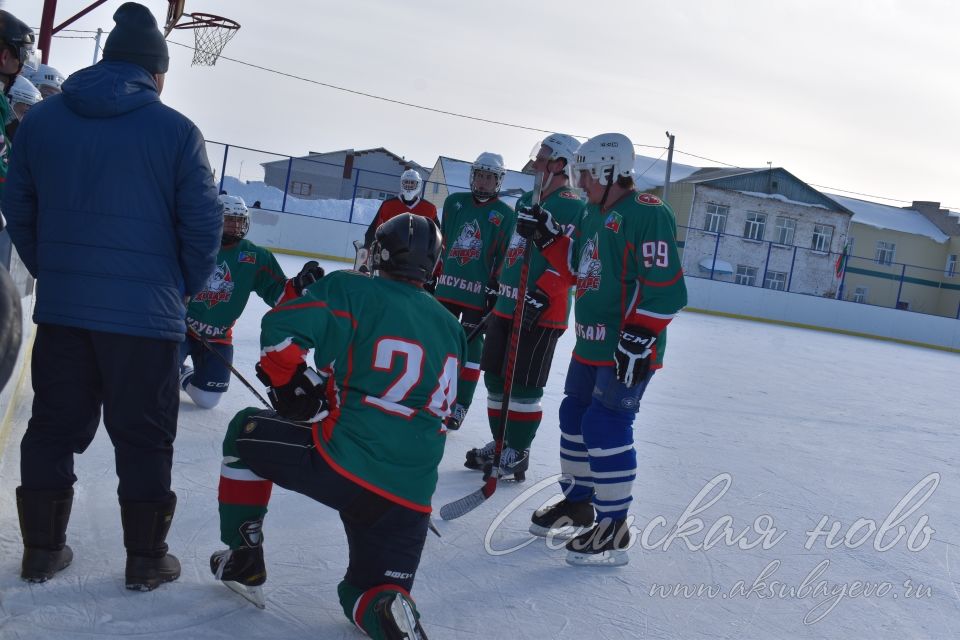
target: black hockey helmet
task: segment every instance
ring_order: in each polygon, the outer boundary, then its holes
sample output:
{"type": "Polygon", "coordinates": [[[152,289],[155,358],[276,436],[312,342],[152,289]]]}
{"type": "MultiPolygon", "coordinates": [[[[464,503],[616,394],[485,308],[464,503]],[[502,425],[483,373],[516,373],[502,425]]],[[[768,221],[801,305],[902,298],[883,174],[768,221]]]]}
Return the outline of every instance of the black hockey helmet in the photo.
{"type": "Polygon", "coordinates": [[[0,45],[10,47],[16,51],[16,54],[22,65],[33,53],[36,41],[33,30],[25,23],[12,14],[4,10],[0,10],[0,45]]]}
{"type": "Polygon", "coordinates": [[[391,275],[423,283],[430,279],[441,253],[442,239],[439,229],[431,219],[410,213],[404,213],[389,220],[378,227],[370,250],[372,269],[382,271],[391,275]]]}

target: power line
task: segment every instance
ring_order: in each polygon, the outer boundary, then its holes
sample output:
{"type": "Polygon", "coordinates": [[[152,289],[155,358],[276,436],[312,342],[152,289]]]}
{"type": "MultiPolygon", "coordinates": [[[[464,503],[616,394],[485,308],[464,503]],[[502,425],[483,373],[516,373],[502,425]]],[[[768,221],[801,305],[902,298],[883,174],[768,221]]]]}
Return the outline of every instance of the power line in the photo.
{"type": "MultiPolygon", "coordinates": [[[[491,124],[547,134],[558,133],[555,131],[459,113],[381,96],[304,77],[221,55],[218,59],[227,60],[231,62],[277,75],[344,92],[385,102],[409,107],[435,113],[491,124]]],[[[662,149],[663,145],[649,145],[634,143],[635,147],[641,147],[662,149]]],[[[170,40],[169,43],[188,49],[194,50],[194,47],[170,40]]],[[[574,137],[586,139],[591,136],[569,134],[574,137]]]]}
{"type": "MultiPolygon", "coordinates": [[[[245,61],[220,55],[219,59],[227,60],[231,62],[277,75],[376,100],[449,116],[540,133],[558,133],[554,131],[469,115],[385,97],[320,81],[273,69],[245,61]]],[[[912,204],[912,201],[882,196],[810,183],[806,183],[817,188],[893,202],[912,204]]],[[[732,168],[744,168],[737,165],[699,155],[679,149],[674,149],[676,153],[732,168]]],[[[665,146],[633,143],[635,147],[664,150],[660,155],[640,176],[644,174],[662,158],[667,149],[665,146]]],[[[166,42],[194,51],[196,47],[169,40],[166,42]]],[[[95,34],[99,32],[90,30],[62,29],[69,32],[95,34]]],[[[91,39],[90,37],[57,35],[58,38],[75,39],[91,39]]],[[[586,139],[590,136],[570,134],[577,138],[586,139]]],[[[959,207],[940,205],[948,209],[955,210],[959,207]]],[[[110,32],[102,31],[104,36],[110,32]]]]}

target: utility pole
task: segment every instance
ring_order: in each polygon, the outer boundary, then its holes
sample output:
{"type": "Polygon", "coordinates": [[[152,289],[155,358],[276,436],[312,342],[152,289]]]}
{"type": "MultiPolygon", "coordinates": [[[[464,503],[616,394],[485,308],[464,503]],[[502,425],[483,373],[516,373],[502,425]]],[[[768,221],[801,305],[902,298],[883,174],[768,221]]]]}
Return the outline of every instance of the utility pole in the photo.
{"type": "Polygon", "coordinates": [[[667,163],[665,175],[663,195],[663,201],[669,201],[670,182],[675,136],[668,131],[665,131],[669,141],[667,163]]]}
{"type": "Polygon", "coordinates": [[[98,28],[95,40],[95,46],[93,56],[93,64],[96,65],[98,61],[99,57],[100,45],[101,39],[103,32],[102,28],[98,28]]]}

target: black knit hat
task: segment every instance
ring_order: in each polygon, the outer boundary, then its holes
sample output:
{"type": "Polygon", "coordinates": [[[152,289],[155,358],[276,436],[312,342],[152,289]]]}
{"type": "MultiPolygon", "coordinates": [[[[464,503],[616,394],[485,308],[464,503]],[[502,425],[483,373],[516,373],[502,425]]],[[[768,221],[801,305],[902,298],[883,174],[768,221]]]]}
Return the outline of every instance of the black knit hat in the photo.
{"type": "Polygon", "coordinates": [[[167,73],[169,63],[169,58],[167,45],[154,17],[147,7],[133,2],[126,2],[118,8],[113,17],[116,25],[107,38],[103,53],[103,59],[110,61],[125,61],[140,65],[153,74],[167,73]]]}

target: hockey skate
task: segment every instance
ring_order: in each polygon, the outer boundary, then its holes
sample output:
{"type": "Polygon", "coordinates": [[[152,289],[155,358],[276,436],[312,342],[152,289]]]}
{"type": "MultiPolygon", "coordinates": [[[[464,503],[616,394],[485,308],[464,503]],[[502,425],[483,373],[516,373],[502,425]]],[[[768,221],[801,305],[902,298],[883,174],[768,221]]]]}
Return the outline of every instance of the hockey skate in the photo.
{"type": "Polygon", "coordinates": [[[406,597],[399,593],[395,593],[390,596],[379,601],[375,606],[375,611],[379,624],[385,635],[386,640],[427,640],[427,636],[419,622],[412,605],[406,597]]]}
{"type": "Polygon", "coordinates": [[[460,404],[456,404],[452,413],[444,422],[445,428],[449,431],[454,431],[459,430],[467,412],[467,408],[460,404]]]}
{"type": "MultiPolygon", "coordinates": [[[[525,481],[525,473],[529,466],[529,449],[521,451],[508,447],[504,447],[501,454],[500,466],[498,470],[498,478],[502,480],[513,480],[517,482],[521,482],[525,481]]],[[[494,461],[492,458],[483,466],[483,479],[486,480],[493,474],[493,465],[494,461]]]]}
{"type": "Polygon", "coordinates": [[[466,454],[466,460],[464,464],[465,467],[472,470],[483,471],[486,464],[492,463],[494,454],[495,442],[491,441],[482,447],[469,450],[466,454]]]}
{"type": "Polygon", "coordinates": [[[541,537],[549,537],[559,540],[569,540],[594,524],[595,512],[591,501],[572,502],[565,498],[561,501],[541,509],[533,514],[529,531],[533,535],[541,537]]]}
{"type": "Polygon", "coordinates": [[[223,550],[213,553],[210,559],[210,566],[215,578],[222,581],[224,585],[256,606],[260,609],[265,609],[265,601],[262,591],[262,587],[266,579],[266,572],[263,554],[262,546],[223,550]]]}
{"type": "Polygon", "coordinates": [[[630,561],[627,551],[631,545],[632,537],[626,519],[613,520],[608,517],[599,522],[591,529],[567,542],[566,547],[568,554],[566,560],[568,564],[575,566],[624,566],[630,561]]]}

